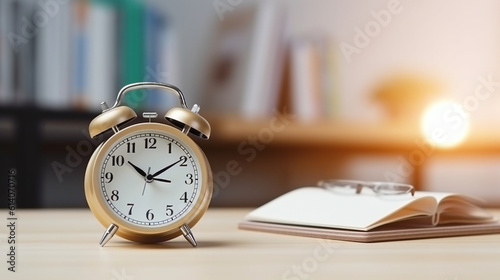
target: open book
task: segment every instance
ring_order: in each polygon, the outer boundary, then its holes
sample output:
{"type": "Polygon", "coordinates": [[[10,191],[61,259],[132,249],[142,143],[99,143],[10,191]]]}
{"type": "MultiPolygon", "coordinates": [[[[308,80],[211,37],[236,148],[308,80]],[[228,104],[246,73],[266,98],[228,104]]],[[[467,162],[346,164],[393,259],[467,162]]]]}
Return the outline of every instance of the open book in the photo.
{"type": "Polygon", "coordinates": [[[478,206],[480,201],[474,198],[459,194],[417,191],[414,196],[409,195],[339,194],[332,191],[317,187],[305,187],[294,190],[275,199],[249,213],[239,227],[243,229],[265,231],[289,234],[364,242],[473,234],[500,232],[500,225],[492,215],[478,206]]]}

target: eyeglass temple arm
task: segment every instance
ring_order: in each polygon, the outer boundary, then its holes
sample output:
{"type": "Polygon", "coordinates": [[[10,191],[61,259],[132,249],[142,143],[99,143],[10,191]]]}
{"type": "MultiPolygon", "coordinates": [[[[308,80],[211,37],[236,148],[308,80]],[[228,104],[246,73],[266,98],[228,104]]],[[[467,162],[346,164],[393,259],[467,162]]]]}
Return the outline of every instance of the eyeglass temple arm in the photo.
{"type": "Polygon", "coordinates": [[[361,184],[357,184],[356,187],[356,194],[360,194],[363,188],[363,185],[361,184]]]}

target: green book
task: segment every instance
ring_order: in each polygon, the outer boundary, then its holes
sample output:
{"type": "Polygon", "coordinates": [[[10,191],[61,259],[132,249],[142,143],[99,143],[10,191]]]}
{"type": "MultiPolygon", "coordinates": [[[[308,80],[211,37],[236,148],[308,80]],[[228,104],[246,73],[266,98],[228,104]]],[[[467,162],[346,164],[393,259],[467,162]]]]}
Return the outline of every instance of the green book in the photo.
{"type": "MultiPolygon", "coordinates": [[[[145,8],[143,2],[136,0],[123,0],[119,2],[119,41],[120,45],[119,62],[119,83],[121,87],[131,83],[140,82],[144,80],[145,74],[145,69],[144,18],[145,8]]],[[[124,100],[127,105],[135,109],[142,108],[146,99],[144,93],[138,90],[130,93],[126,96],[124,100]]]]}

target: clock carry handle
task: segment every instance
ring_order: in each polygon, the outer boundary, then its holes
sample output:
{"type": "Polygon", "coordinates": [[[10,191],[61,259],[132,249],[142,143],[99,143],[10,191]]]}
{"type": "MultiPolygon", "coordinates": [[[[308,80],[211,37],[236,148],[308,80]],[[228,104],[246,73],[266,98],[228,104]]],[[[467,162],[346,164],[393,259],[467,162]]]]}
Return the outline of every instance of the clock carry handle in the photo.
{"type": "Polygon", "coordinates": [[[116,133],[119,125],[123,124],[137,117],[135,111],[126,106],[121,106],[125,94],[131,91],[141,89],[165,89],[176,94],[179,99],[181,107],[175,107],[170,109],[165,115],[165,119],[184,133],[193,135],[203,139],[209,139],[211,129],[208,121],[198,114],[200,107],[196,104],[189,110],[183,94],[179,88],[170,84],[154,82],[139,82],[124,86],[119,92],[116,101],[110,109],[105,101],[101,103],[102,114],[96,117],[89,125],[89,133],[92,138],[111,129],[116,133]]]}
{"type": "Polygon", "coordinates": [[[143,89],[167,89],[176,94],[182,107],[188,110],[188,107],[183,94],[180,89],[173,85],[164,83],[152,82],[140,82],[136,83],[129,84],[123,87],[119,92],[116,100],[114,104],[110,109],[116,108],[121,104],[126,93],[134,90],[143,89]]]}

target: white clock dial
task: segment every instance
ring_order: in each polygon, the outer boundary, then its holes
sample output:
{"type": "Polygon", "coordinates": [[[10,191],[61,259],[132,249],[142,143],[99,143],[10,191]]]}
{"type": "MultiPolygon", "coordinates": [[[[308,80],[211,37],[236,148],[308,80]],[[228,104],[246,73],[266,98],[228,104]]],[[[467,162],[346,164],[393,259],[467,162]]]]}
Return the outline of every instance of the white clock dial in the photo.
{"type": "Polygon", "coordinates": [[[149,131],[133,132],[125,135],[118,140],[106,151],[99,169],[100,173],[99,185],[104,199],[111,210],[127,222],[142,226],[163,226],[175,222],[189,212],[197,200],[200,194],[201,172],[200,162],[193,151],[174,135],[159,131],[153,130],[149,131]]]}

